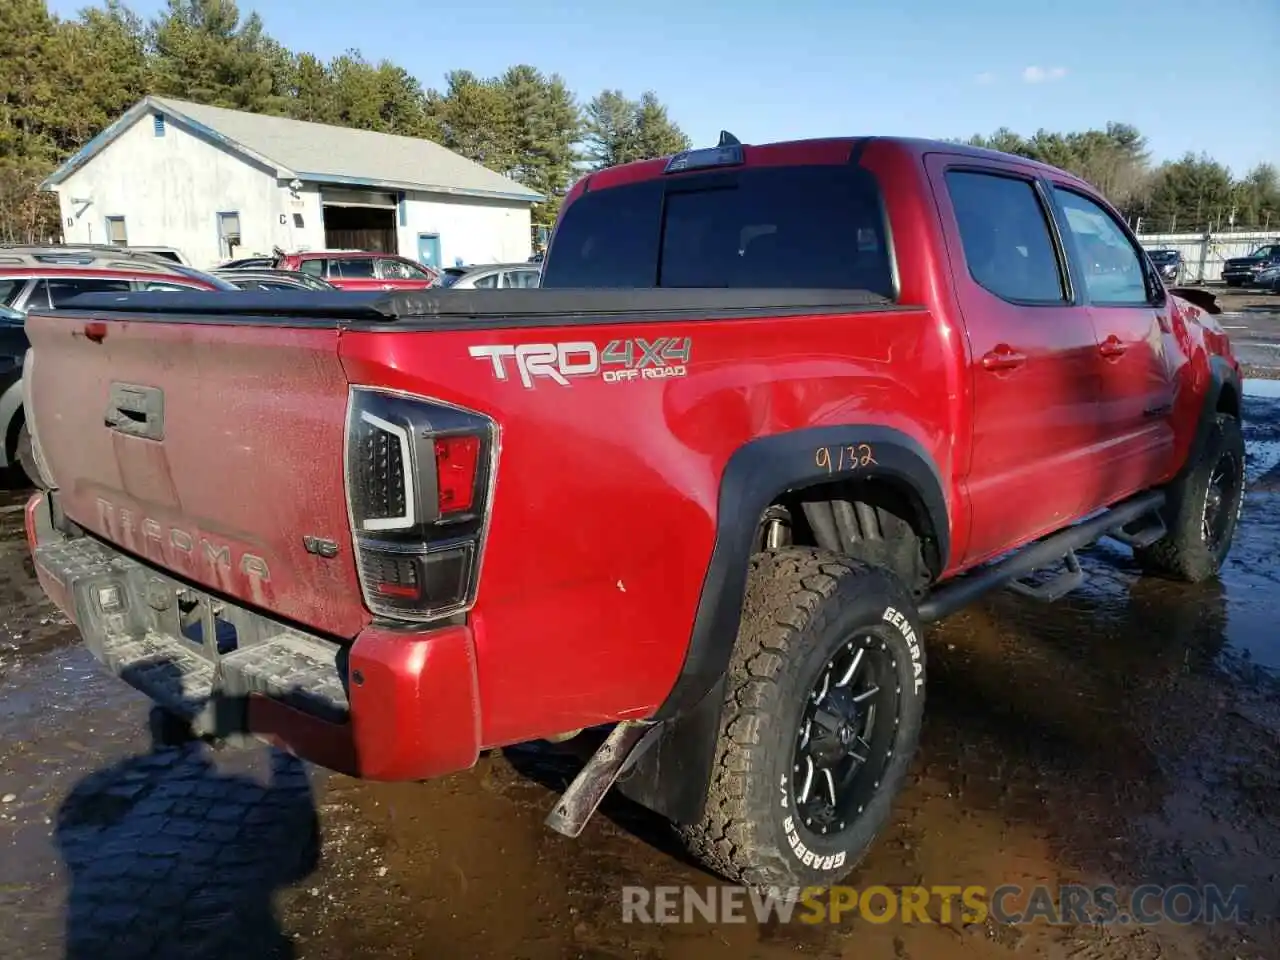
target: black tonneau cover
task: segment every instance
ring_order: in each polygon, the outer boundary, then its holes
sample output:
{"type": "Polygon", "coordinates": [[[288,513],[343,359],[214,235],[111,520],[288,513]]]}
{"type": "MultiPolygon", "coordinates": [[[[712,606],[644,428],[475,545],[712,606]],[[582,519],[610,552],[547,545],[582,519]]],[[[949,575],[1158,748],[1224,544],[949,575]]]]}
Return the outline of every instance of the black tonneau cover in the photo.
{"type": "Polygon", "coordinates": [[[754,289],[693,288],[453,290],[445,288],[420,291],[147,292],[79,295],[58,309],[38,313],[99,319],[226,324],[355,326],[360,328],[441,329],[472,325],[532,326],[645,320],[837,313],[900,308],[881,295],[862,290],[754,289]]]}

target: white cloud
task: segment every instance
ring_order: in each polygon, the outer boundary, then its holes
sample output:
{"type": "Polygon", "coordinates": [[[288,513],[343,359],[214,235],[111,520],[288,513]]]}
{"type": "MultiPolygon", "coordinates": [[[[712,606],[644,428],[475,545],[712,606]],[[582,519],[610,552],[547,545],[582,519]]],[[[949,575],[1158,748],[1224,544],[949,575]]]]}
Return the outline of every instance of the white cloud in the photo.
{"type": "Polygon", "coordinates": [[[1030,84],[1035,84],[1049,82],[1061,79],[1066,76],[1067,70],[1062,67],[1042,67],[1033,65],[1025,68],[1022,73],[1023,81],[1030,84]]]}
{"type": "Polygon", "coordinates": [[[980,85],[990,85],[994,83],[996,79],[996,75],[993,73],[988,71],[977,74],[975,78],[975,82],[980,85]]]}

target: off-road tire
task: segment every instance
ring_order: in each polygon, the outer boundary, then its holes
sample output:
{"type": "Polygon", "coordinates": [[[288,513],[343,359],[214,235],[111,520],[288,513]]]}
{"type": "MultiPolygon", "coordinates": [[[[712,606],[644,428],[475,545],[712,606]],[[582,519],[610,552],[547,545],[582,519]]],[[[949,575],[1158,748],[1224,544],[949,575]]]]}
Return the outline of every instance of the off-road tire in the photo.
{"type": "Polygon", "coordinates": [[[1155,543],[1135,550],[1135,558],[1148,571],[1188,582],[1200,582],[1217,575],[1229,551],[1244,499],[1245,447],[1239,420],[1227,414],[1217,414],[1200,457],[1193,468],[1168,488],[1165,512],[1167,534],[1155,543]],[[1231,496],[1232,501],[1224,505],[1230,518],[1227,532],[1217,550],[1210,549],[1203,534],[1202,521],[1208,489],[1213,472],[1224,455],[1234,458],[1238,481],[1231,496]]]}
{"type": "Polygon", "coordinates": [[[719,734],[704,813],[699,823],[679,828],[687,847],[707,867],[726,878],[785,895],[790,888],[827,887],[848,873],[862,858],[890,816],[892,802],[903,783],[917,744],[924,707],[924,655],[919,617],[909,591],[892,573],[828,552],[807,548],[789,548],[753,556],[739,631],[732,654],[719,734]],[[892,672],[900,684],[892,747],[866,808],[840,831],[821,836],[809,830],[794,813],[790,787],[797,736],[807,698],[830,658],[851,637],[860,633],[881,639],[893,659],[892,672]]]}

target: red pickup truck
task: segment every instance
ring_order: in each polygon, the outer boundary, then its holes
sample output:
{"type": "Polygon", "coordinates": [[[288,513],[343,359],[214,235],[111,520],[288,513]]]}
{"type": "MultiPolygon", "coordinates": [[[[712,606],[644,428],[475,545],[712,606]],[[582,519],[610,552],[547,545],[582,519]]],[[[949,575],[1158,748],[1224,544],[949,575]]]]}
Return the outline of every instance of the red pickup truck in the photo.
{"type": "Polygon", "coordinates": [[[574,186],[553,235],[539,290],[381,293],[124,296],[31,315],[26,397],[45,488],[29,502],[28,530],[41,583],[104,663],[206,737],[253,733],[327,766],[375,779],[420,779],[469,768],[485,750],[528,740],[605,737],[548,817],[552,828],[576,836],[610,786],[672,819],[702,861],[726,877],[785,890],[837,881],[872,844],[908,771],[922,721],[926,673],[923,626],[998,586],[1051,602],[1084,579],[1075,551],[1105,536],[1130,544],[1146,569],[1188,582],[1214,576],[1228,551],[1242,500],[1241,375],[1209,299],[1168,290],[1123,221],[1087,183],[1047,165],[954,144],[873,137],[745,146],[726,135],[717,147],[595,172],[574,186]]]}

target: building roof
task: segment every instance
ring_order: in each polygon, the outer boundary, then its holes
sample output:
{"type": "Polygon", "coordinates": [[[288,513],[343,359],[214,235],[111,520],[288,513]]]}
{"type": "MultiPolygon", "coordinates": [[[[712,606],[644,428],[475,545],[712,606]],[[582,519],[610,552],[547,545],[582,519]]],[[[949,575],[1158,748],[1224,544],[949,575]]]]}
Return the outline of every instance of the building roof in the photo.
{"type": "Polygon", "coordinates": [[[164,97],[149,96],[141,100],[61,166],[41,186],[51,190],[117,138],[144,114],[160,113],[199,136],[206,138],[276,171],[278,177],[324,183],[412,190],[534,203],[544,199],[540,194],[429,140],[335,126],[203,105],[164,97]]]}

